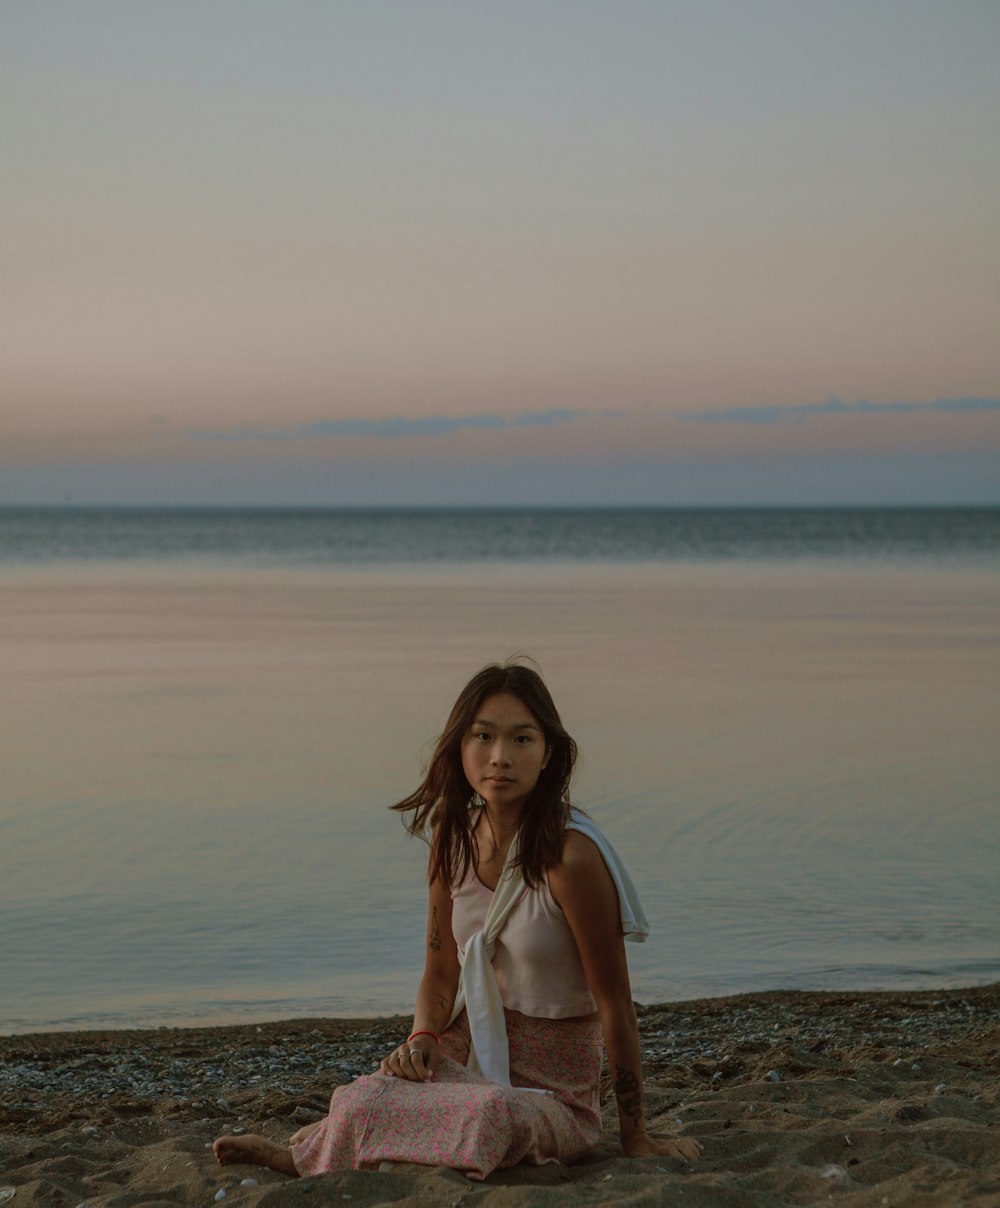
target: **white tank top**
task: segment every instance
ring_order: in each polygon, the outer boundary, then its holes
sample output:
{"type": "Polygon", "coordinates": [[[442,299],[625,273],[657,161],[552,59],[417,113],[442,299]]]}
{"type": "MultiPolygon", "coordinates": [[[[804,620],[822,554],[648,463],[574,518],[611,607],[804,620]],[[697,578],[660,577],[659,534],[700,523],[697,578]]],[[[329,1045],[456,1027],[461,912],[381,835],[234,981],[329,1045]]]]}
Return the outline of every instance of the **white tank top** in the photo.
{"type": "MultiPolygon", "coordinates": [[[[596,1002],[589,989],[576,943],[564,914],[552,896],[547,879],[543,879],[535,890],[526,888],[512,909],[497,939],[492,963],[503,1003],[508,1008],[529,1016],[556,1019],[590,1014],[596,1010],[596,1002]]],[[[452,930],[463,962],[468,940],[482,928],[494,892],[484,885],[470,866],[466,879],[452,890],[452,930]]]]}

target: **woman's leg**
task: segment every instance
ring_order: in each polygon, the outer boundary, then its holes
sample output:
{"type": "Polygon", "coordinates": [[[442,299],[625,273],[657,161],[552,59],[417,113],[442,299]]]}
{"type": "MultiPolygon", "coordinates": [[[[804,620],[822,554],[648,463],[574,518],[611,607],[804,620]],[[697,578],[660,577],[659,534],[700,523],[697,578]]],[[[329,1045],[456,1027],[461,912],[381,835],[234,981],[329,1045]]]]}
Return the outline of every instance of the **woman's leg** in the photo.
{"type": "Polygon", "coordinates": [[[323,1118],[311,1124],[304,1126],[291,1136],[288,1143],[290,1147],[302,1144],[314,1134],[324,1122],[323,1118]]]}

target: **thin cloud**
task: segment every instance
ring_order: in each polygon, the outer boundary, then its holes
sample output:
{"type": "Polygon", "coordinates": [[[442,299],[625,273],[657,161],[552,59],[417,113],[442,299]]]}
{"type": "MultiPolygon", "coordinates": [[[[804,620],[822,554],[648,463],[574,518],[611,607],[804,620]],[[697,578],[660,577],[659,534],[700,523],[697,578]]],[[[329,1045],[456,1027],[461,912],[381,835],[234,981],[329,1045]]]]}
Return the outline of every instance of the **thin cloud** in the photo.
{"type": "Polygon", "coordinates": [[[802,422],[818,416],[854,414],[911,413],[918,412],[975,412],[1000,410],[1000,398],[945,398],[919,403],[893,401],[885,403],[875,403],[863,400],[848,404],[834,396],[822,403],[785,406],[769,405],[706,410],[695,412],[674,412],[677,417],[687,420],[708,423],[772,424],[791,419],[802,422]]]}
{"type": "Polygon", "coordinates": [[[286,441],[327,437],[392,439],[402,437],[446,435],[464,428],[496,430],[529,427],[546,427],[569,422],[589,414],[578,410],[552,408],[508,417],[490,414],[453,417],[442,416],[407,418],[322,420],[286,427],[265,428],[242,425],[232,429],[217,431],[191,430],[190,435],[196,439],[226,441],[250,440],[259,441],[286,441]]]}

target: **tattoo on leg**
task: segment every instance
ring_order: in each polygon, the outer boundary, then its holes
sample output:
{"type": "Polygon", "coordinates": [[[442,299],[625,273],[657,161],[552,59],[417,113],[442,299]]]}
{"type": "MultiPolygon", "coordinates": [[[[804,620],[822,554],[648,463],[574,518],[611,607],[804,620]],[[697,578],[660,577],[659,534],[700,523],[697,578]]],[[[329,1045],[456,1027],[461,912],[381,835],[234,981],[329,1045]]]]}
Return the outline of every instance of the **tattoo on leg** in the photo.
{"type": "Polygon", "coordinates": [[[626,1117],[637,1123],[642,1119],[642,1105],[641,1084],[635,1073],[617,1065],[615,1079],[613,1084],[615,1093],[621,1113],[626,1117]]]}
{"type": "Polygon", "coordinates": [[[433,951],[439,951],[442,945],[440,929],[437,918],[437,908],[432,906],[431,930],[428,942],[428,947],[433,951]]]}

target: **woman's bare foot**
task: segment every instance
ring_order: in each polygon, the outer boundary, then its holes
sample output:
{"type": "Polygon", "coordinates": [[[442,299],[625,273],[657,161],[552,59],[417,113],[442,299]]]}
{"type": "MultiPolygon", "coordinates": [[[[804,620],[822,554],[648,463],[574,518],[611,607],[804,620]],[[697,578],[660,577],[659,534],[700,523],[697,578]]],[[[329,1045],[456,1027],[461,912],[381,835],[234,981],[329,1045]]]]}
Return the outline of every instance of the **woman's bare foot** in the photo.
{"type": "Polygon", "coordinates": [[[701,1143],[692,1137],[684,1137],[673,1139],[658,1137],[652,1137],[645,1133],[636,1133],[622,1143],[627,1158],[636,1158],[658,1156],[667,1156],[687,1161],[697,1161],[704,1151],[701,1143]]]}
{"type": "Polygon", "coordinates": [[[289,1146],[295,1146],[303,1143],[317,1131],[320,1126],[324,1121],[322,1119],[311,1124],[305,1126],[292,1135],[289,1140],[289,1146]]]}
{"type": "Polygon", "coordinates": [[[259,1135],[249,1135],[231,1136],[227,1135],[218,1138],[212,1146],[219,1165],[242,1164],[264,1166],[284,1174],[297,1177],[298,1173],[294,1165],[289,1149],[259,1135]]]}

